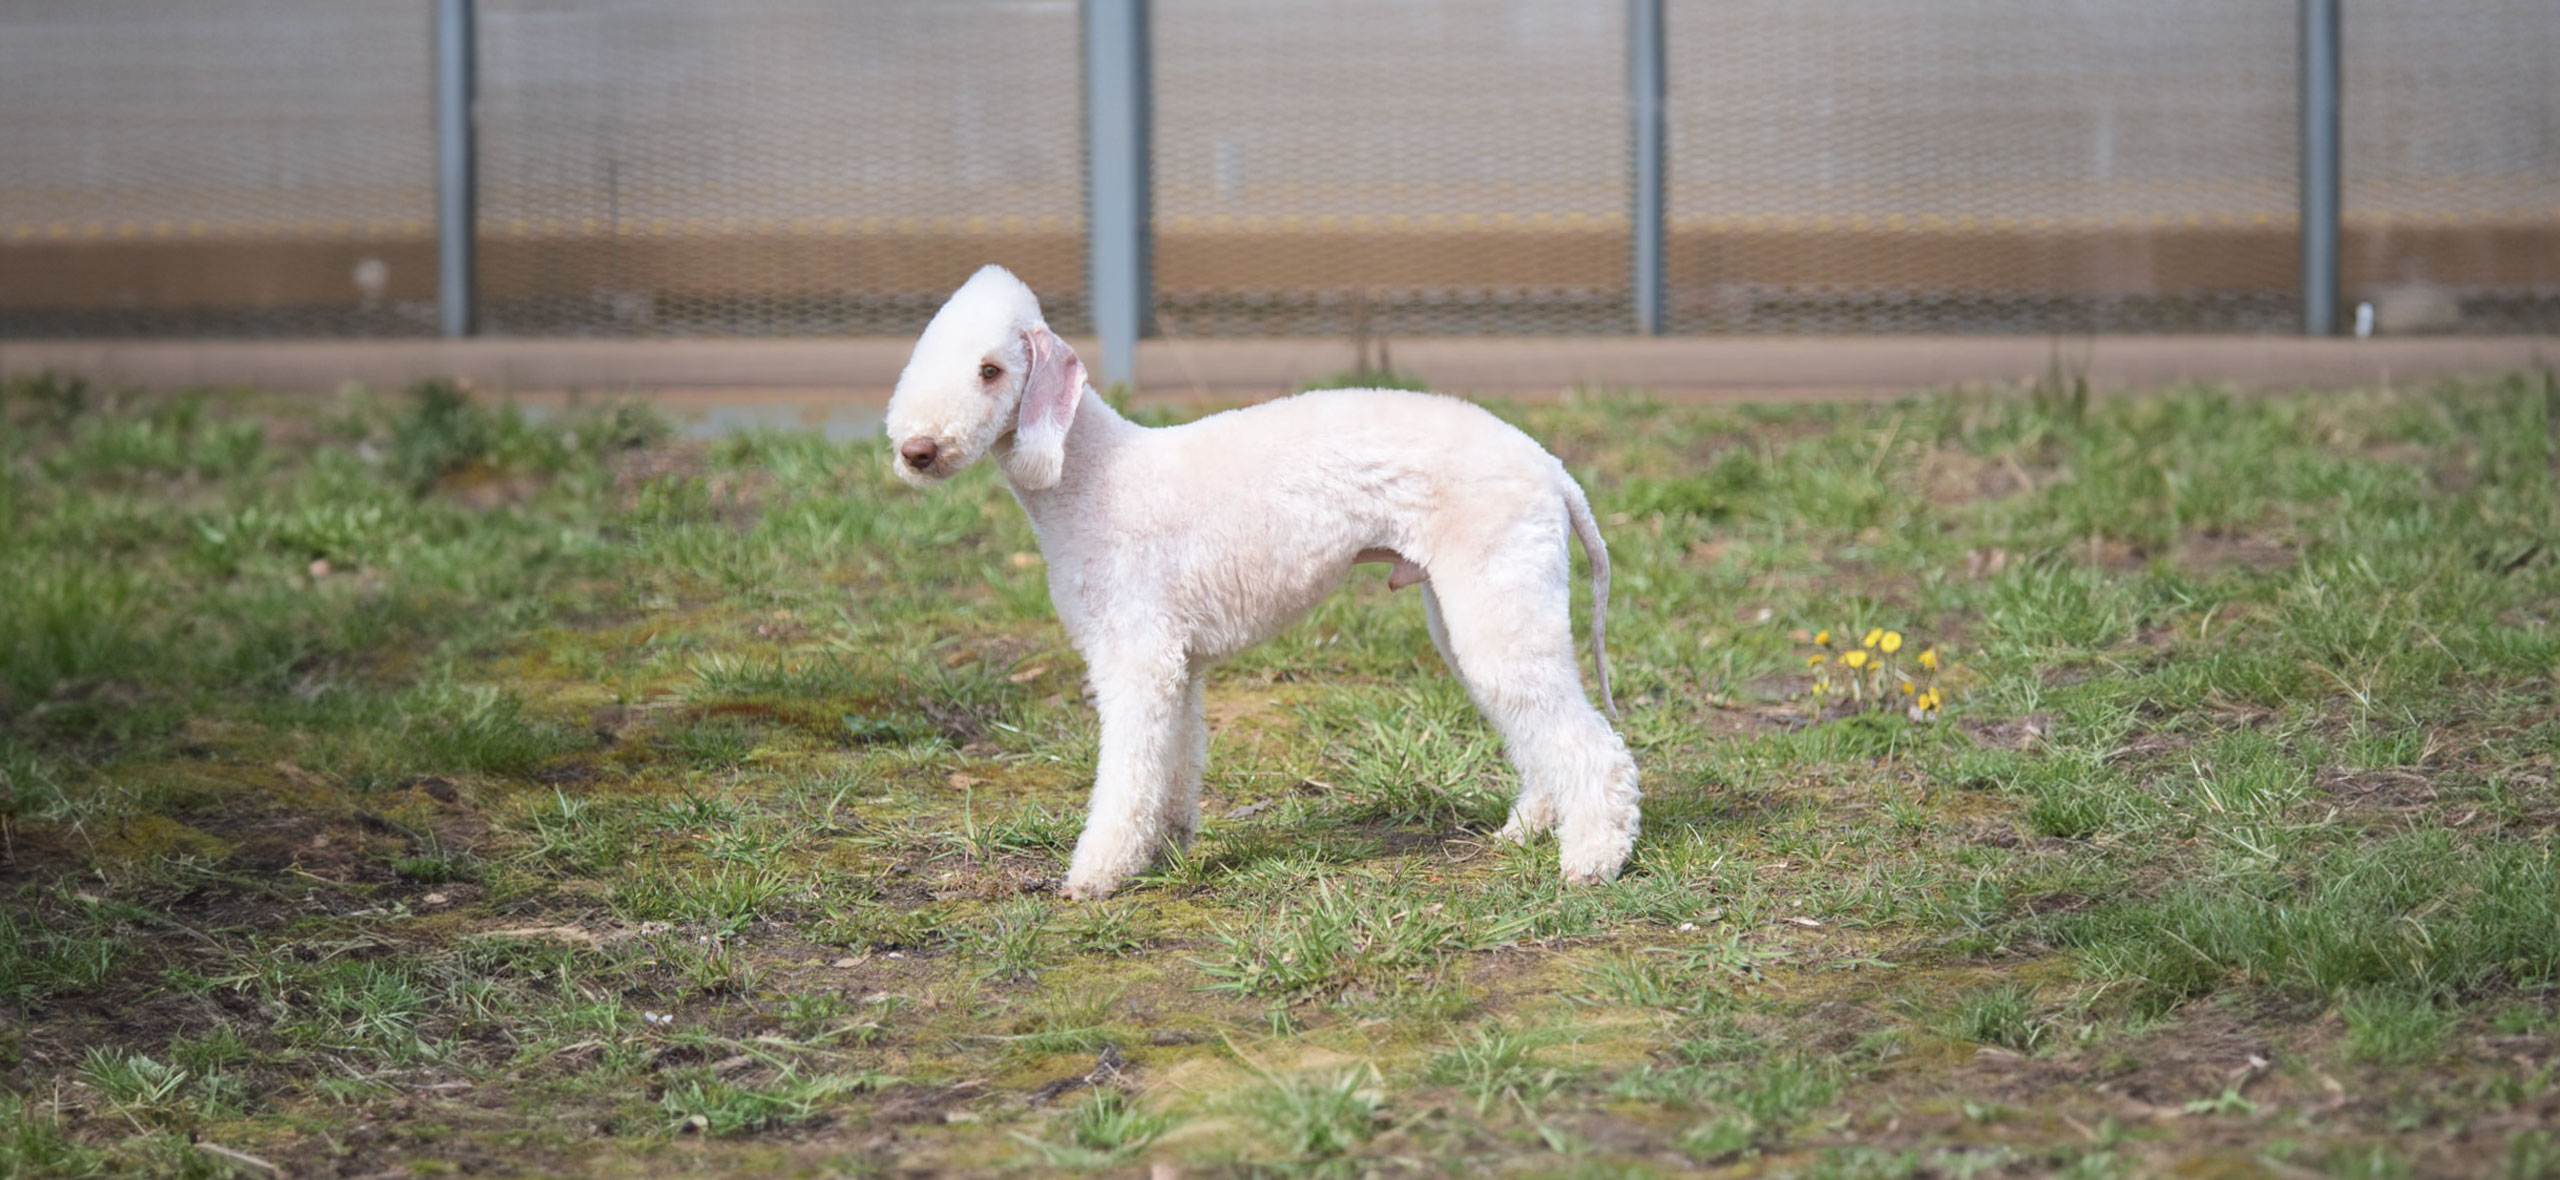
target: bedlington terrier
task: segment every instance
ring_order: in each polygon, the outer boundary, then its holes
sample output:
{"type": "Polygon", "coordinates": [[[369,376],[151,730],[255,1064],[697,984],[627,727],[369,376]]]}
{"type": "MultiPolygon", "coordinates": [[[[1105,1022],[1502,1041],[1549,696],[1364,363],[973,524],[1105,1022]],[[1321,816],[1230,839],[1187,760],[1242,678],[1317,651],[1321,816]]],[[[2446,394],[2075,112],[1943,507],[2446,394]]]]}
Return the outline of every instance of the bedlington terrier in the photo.
{"type": "Polygon", "coordinates": [[[1475,405],[1439,395],[1377,390],[1318,390],[1161,429],[1132,424],[1095,393],[1078,358],[1046,325],[1033,292],[1006,269],[988,265],[961,286],[930,321],[900,377],[885,417],[897,475],[928,487],[993,454],[1038,537],[1057,614],[1088,667],[1102,725],[1095,786],[1063,886],[1070,898],[1102,899],[1148,865],[1162,842],[1194,835],[1207,748],[1203,676],[1211,665],[1276,633],[1330,594],[1359,562],[1389,563],[1391,588],[1420,584],[1429,631],[1443,658],[1501,734],[1522,786],[1500,836],[1517,841],[1556,828],[1563,876],[1577,883],[1611,879],[1629,856],[1639,825],[1638,771],[1622,740],[1583,694],[1570,622],[1569,529],[1593,565],[1592,647],[1600,695],[1613,716],[1604,652],[1608,557],[1584,493],[1560,462],[1525,434],[1475,405]]]}

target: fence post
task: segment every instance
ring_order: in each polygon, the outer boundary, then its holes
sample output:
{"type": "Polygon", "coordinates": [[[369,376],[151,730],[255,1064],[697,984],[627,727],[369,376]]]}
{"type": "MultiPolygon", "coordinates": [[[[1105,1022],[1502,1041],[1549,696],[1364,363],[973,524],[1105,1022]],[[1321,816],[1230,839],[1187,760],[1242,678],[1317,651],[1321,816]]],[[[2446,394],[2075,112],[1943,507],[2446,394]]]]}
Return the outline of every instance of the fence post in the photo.
{"type": "Polygon", "coordinates": [[[2341,135],[2341,0],[2301,0],[2301,100],[2300,250],[2304,333],[2312,337],[2335,334],[2340,293],[2341,135]]]}
{"type": "Polygon", "coordinates": [[[1090,317],[1101,342],[1100,384],[1135,383],[1135,341],[1151,329],[1151,73],[1148,0],[1084,0],[1082,5],[1086,121],[1090,317]]]}
{"type": "Polygon", "coordinates": [[[1665,331],[1667,314],[1666,249],[1666,70],[1664,0],[1629,0],[1629,76],[1633,151],[1633,234],[1632,298],[1637,333],[1658,336],[1665,331]]]}
{"type": "Polygon", "coordinates": [[[474,0],[437,0],[435,8],[434,100],[437,141],[438,241],[438,311],[443,336],[462,337],[477,333],[476,282],[476,117],[473,109],[476,89],[474,0]]]}

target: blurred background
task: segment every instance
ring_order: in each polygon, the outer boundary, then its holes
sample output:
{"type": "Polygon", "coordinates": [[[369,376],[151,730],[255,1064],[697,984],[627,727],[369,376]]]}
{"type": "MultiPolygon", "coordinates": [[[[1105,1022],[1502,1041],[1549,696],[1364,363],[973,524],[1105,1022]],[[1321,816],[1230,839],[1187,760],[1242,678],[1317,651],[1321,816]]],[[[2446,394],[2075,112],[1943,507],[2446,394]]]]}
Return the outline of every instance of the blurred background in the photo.
{"type": "MultiPolygon", "coordinates": [[[[1666,331],[1671,333],[2299,332],[2300,13],[2295,3],[2216,0],[1667,0],[1666,331]]],[[[979,262],[1003,260],[1039,288],[1063,331],[1086,331],[1089,273],[1079,10],[1074,0],[481,0],[478,4],[478,327],[508,336],[905,335],[979,262]]],[[[1610,0],[1153,0],[1152,325],[1161,336],[1633,332],[1629,4],[1610,0]]],[[[7,0],[0,26],[0,336],[426,336],[438,332],[433,4],[416,0],[7,0]]],[[[2514,333],[2560,330],[2560,17],[2549,0],[2344,0],[2342,289],[2395,332],[2514,333]]]]}

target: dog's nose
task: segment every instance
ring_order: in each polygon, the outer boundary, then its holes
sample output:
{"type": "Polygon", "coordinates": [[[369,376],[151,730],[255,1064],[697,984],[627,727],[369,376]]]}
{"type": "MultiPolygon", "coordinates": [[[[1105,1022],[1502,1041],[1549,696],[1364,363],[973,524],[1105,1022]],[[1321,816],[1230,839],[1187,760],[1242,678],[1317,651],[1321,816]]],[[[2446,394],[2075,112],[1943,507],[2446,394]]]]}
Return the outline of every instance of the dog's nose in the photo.
{"type": "Polygon", "coordinates": [[[911,467],[921,470],[931,467],[939,453],[938,445],[930,438],[918,436],[909,438],[900,444],[899,453],[911,467]]]}

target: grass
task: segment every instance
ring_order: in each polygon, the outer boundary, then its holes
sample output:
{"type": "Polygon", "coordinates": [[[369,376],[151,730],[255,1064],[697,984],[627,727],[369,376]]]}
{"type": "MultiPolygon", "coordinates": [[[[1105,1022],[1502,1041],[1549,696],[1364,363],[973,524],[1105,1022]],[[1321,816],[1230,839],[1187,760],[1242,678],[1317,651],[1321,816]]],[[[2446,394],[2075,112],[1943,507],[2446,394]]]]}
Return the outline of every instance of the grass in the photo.
{"type": "Polygon", "coordinates": [[[439,387],[316,403],[235,390],[152,399],[50,377],[0,387],[0,1177],[303,1174],[476,1171],[561,1175],[1121,1174],[1164,1162],[1192,1175],[1924,1176],[2222,1174],[2549,1175],[2560,1160],[2560,721],[2560,499],[2552,488],[2560,390],[2539,374],[2407,390],[2252,396],[2209,388],[1939,392],[1873,406],[1695,408],[1616,393],[1506,409],[1587,483],[1612,546],[1620,723],[1645,772],[1645,833],[1622,881],[1565,889],[1551,847],[1491,843],[1512,783],[1498,746],[1436,660],[1413,602],[1365,572],[1300,625],[1217,672],[1203,832],[1109,904],[1056,898],[1096,750],[1080,665],[1050,617],[1034,538],[989,471],[924,496],[895,483],[878,446],[776,432],[681,444],[627,409],[535,422],[439,387]],[[1840,658],[1872,631],[1934,653],[1935,718],[1843,701],[1840,658]]]}

